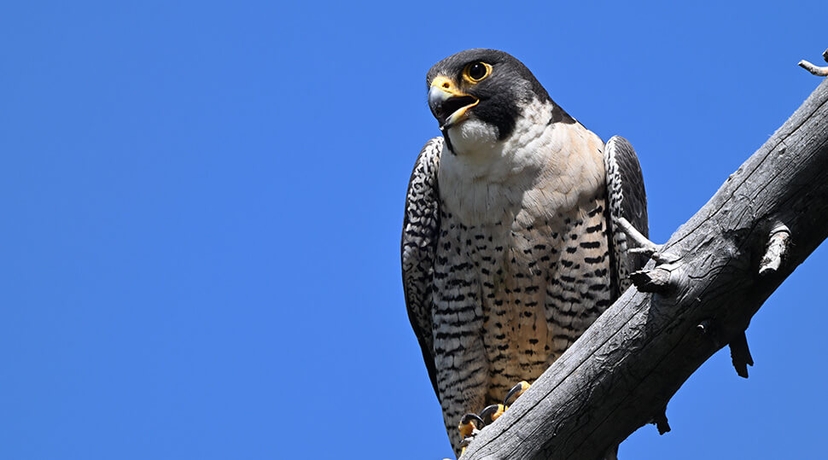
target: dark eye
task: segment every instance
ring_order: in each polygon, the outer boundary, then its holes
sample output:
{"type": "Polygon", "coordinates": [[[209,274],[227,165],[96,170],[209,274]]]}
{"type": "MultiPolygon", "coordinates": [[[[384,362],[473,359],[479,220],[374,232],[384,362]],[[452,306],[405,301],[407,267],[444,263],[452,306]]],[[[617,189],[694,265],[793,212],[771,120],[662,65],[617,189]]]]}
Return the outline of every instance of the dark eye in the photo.
{"type": "Polygon", "coordinates": [[[476,62],[468,65],[465,70],[465,75],[471,82],[475,83],[487,77],[491,71],[491,66],[483,62],[476,62]]]}
{"type": "Polygon", "coordinates": [[[475,63],[470,66],[469,71],[469,75],[472,79],[476,80],[480,80],[486,75],[487,71],[486,67],[481,63],[475,63]]]}

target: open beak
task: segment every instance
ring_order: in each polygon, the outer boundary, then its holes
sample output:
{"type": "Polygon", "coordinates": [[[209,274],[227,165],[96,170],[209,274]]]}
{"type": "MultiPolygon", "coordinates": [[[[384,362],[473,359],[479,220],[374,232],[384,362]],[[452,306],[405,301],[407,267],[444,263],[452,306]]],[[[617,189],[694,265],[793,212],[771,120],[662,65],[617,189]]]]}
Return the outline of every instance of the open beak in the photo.
{"type": "Polygon", "coordinates": [[[458,90],[452,81],[443,76],[438,76],[432,82],[428,94],[428,100],[429,106],[433,114],[438,121],[442,130],[446,129],[458,123],[467,117],[467,111],[479,103],[479,99],[458,90]]]}

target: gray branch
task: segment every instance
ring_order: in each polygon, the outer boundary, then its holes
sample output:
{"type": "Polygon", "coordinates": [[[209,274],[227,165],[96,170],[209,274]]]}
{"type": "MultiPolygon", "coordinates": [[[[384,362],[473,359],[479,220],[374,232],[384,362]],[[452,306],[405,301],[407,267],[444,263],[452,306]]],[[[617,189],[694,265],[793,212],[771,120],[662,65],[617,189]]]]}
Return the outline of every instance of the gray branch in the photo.
{"type": "MultiPolygon", "coordinates": [[[[807,70],[814,75],[819,76],[828,76],[828,66],[817,66],[806,60],[802,60],[797,64],[807,70]]],[[[822,55],[825,60],[828,61],[828,49],[822,55]]]]}
{"type": "Polygon", "coordinates": [[[753,363],[744,333],[751,319],[771,293],[828,235],[828,81],[824,81],[780,129],[723,184],[711,200],[658,250],[671,255],[670,260],[652,261],[640,275],[653,284],[645,293],[631,287],[499,420],[482,430],[472,442],[462,459],[597,459],[644,424],[656,423],[662,431],[669,429],[664,412],[667,403],[690,375],[717,351],[728,344],[739,375],[747,376],[747,366],[753,363]]]}
{"type": "Polygon", "coordinates": [[[790,230],[783,224],[779,223],[771,232],[765,255],[762,259],[759,270],[760,275],[770,274],[776,272],[782,264],[782,259],[786,256],[790,234],[790,230]]]}

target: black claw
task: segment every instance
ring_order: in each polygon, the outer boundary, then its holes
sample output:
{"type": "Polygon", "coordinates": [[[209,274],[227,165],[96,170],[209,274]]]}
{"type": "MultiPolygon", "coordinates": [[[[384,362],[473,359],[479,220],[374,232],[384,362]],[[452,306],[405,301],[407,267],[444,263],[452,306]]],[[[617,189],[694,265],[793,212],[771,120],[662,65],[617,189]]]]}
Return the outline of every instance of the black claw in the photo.
{"type": "Polygon", "coordinates": [[[493,404],[488,406],[481,411],[479,415],[485,425],[483,426],[493,423],[496,419],[500,417],[506,409],[505,405],[499,404],[493,404]]]}
{"type": "Polygon", "coordinates": [[[462,417],[458,426],[460,433],[462,438],[466,438],[473,435],[474,431],[481,429],[484,425],[483,419],[476,414],[472,413],[467,413],[462,417]]]}
{"type": "Polygon", "coordinates": [[[461,425],[467,425],[473,422],[477,422],[476,425],[479,425],[478,428],[482,427],[484,423],[483,419],[477,414],[471,413],[466,413],[461,419],[461,425]]]}
{"type": "Polygon", "coordinates": [[[510,405],[513,401],[513,399],[516,399],[524,393],[530,386],[527,381],[521,381],[516,385],[509,391],[504,399],[503,405],[506,406],[510,405]]]}

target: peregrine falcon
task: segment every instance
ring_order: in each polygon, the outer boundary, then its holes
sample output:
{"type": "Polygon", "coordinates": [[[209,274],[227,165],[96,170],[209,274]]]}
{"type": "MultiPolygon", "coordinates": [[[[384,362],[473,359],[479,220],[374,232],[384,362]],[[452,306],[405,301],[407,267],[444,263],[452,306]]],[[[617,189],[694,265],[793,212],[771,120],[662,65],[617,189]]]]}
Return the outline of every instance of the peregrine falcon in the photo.
{"type": "Polygon", "coordinates": [[[642,257],[628,252],[626,235],[616,223],[623,216],[645,236],[648,232],[645,190],[638,160],[628,141],[614,136],[606,145],[553,101],[527,67],[506,52],[472,48],[437,62],[427,73],[428,103],[443,135],[429,140],[418,156],[407,191],[401,249],[404,293],[410,320],[417,337],[433,388],[442,406],[444,422],[455,452],[459,454],[462,440],[457,425],[463,415],[497,402],[519,381],[535,381],[630,284],[628,274],[642,266],[642,257]]]}

